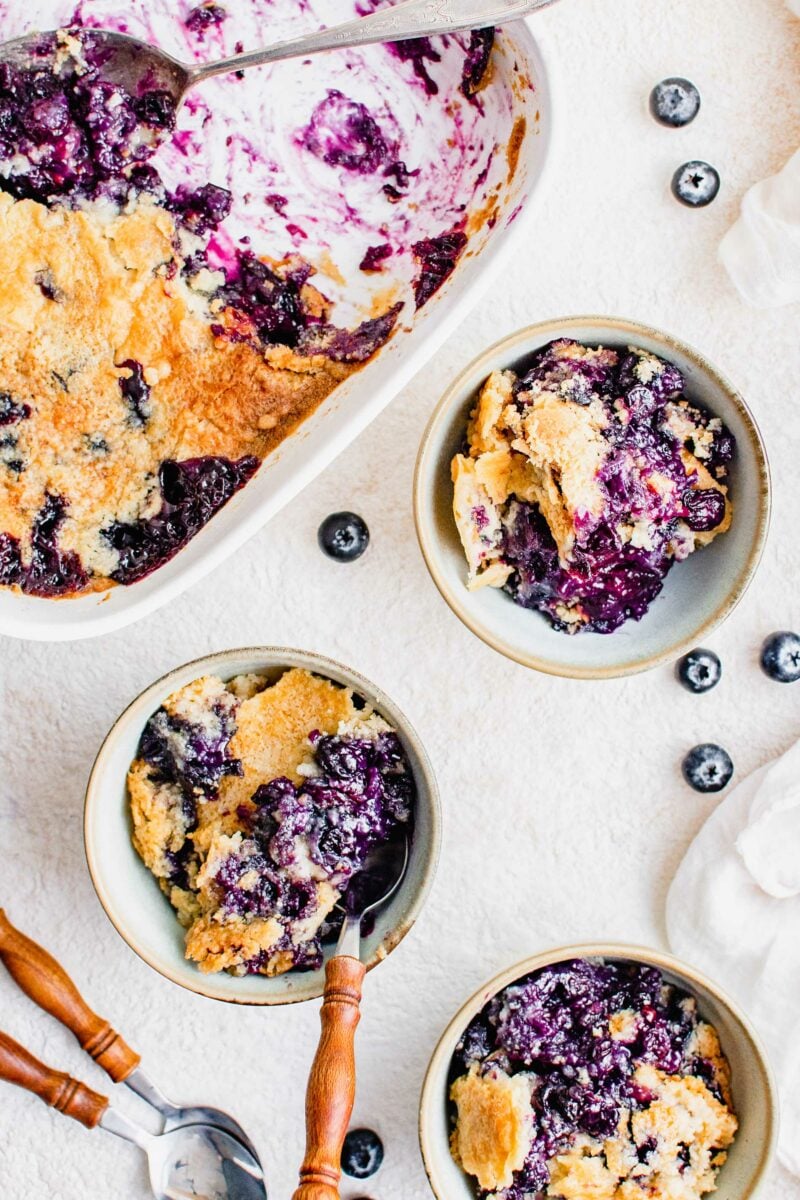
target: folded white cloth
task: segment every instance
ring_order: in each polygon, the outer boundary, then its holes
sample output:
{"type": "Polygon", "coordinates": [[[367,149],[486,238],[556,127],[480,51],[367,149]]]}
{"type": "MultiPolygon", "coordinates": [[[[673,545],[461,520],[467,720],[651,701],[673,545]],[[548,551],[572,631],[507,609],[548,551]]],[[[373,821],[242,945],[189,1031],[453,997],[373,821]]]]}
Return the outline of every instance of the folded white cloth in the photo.
{"type": "Polygon", "coordinates": [[[696,837],[679,868],[668,895],[666,917],[669,942],[675,954],[697,965],[731,994],[749,1016],[764,1040],[778,1081],[781,1103],[780,1159],[787,1168],[800,1176],[800,741],[784,755],[744,780],[721,802],[696,837]]]}
{"type": "MultiPolygon", "coordinates": [[[[724,237],[719,250],[720,257],[742,297],[752,305],[764,308],[775,307],[800,300],[800,151],[798,151],[778,174],[752,187],[744,196],[740,218],[724,237]]],[[[787,0],[790,9],[800,17],[800,0],[787,0]]]]}

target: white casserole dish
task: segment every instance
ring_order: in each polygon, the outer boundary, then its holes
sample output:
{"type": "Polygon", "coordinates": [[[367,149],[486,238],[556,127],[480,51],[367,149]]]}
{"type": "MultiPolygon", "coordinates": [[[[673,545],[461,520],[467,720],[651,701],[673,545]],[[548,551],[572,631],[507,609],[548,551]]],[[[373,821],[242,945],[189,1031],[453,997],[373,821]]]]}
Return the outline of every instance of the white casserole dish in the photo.
{"type": "MultiPolygon", "coordinates": [[[[526,117],[526,131],[520,146],[518,165],[510,184],[501,191],[498,220],[492,229],[487,224],[471,237],[468,249],[452,278],[413,320],[408,306],[397,336],[362,370],[339,387],[319,409],[266,460],[255,478],[172,560],[141,582],[71,599],[45,600],[0,589],[0,632],[16,637],[46,641],[75,640],[111,632],[146,616],[200,580],[253,535],[326,466],[368,425],[447,339],[488,286],[523,230],[544,184],[555,131],[551,73],[527,23],[519,23],[504,30],[494,56],[492,88],[505,88],[515,115],[526,117]],[[519,69],[535,83],[534,89],[519,87],[519,69]]],[[[497,155],[493,168],[500,183],[508,173],[505,153],[497,155]]]]}

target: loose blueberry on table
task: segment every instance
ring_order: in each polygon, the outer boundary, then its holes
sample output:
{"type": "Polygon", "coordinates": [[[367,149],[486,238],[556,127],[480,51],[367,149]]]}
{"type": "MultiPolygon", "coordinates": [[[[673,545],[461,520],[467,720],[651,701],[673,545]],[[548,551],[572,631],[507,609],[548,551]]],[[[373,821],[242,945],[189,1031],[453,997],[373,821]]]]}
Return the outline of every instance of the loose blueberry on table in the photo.
{"type": "Polygon", "coordinates": [[[788,683],[800,680],[800,635],[790,631],[781,631],[771,635],[764,642],[761,653],[761,666],[767,676],[777,682],[788,683]]]}
{"type": "Polygon", "coordinates": [[[186,931],[186,956],[206,972],[269,975],[320,968],[324,947],[340,927],[346,892],[372,849],[413,824],[415,786],[411,769],[396,732],[351,690],[295,668],[273,683],[258,675],[239,676],[226,684],[215,676],[201,678],[173,693],[147,723],[127,779],[136,850],[165,893],[186,931]]]}
{"type": "Polygon", "coordinates": [[[679,201],[689,207],[697,208],[706,206],[713,202],[719,193],[721,182],[719,173],[714,167],[704,161],[692,160],[677,168],[672,179],[672,193],[679,201]]]}
{"type": "Polygon", "coordinates": [[[679,660],[677,668],[678,678],[687,690],[695,694],[702,694],[714,688],[720,682],[722,671],[722,665],[718,656],[712,651],[697,647],[679,660]]]}
{"type": "Polygon", "coordinates": [[[714,743],[703,743],[693,748],[685,757],[682,764],[682,772],[687,783],[695,790],[702,793],[715,793],[724,789],[730,781],[734,771],[734,765],[727,751],[714,743]]]}
{"type": "Polygon", "coordinates": [[[326,555],[340,562],[352,562],[361,557],[367,550],[370,539],[369,529],[363,519],[353,512],[341,512],[332,514],[321,523],[318,532],[318,540],[320,547],[326,555]]]}
{"type": "Polygon", "coordinates": [[[661,124],[676,128],[686,126],[694,120],[700,110],[701,102],[700,94],[696,86],[687,79],[680,77],[671,77],[656,84],[650,95],[650,110],[654,118],[661,124]]]}
{"type": "Polygon", "coordinates": [[[458,1043],[449,1078],[453,1157],[476,1181],[477,1196],[515,1200],[644,1194],[657,1200],[674,1196],[697,1197],[711,1190],[737,1128],[730,1097],[730,1072],[715,1029],[700,1016],[695,998],[667,981],[657,969],[636,963],[592,959],[560,963],[526,976],[496,995],[472,1021],[458,1043]]]}
{"type": "Polygon", "coordinates": [[[341,1170],[351,1178],[362,1179],[370,1177],[377,1172],[382,1164],[384,1156],[383,1142],[375,1132],[367,1128],[360,1128],[348,1131],[344,1141],[341,1159],[341,1170]]]}
{"type": "Polygon", "coordinates": [[[471,591],[486,586],[503,588],[518,605],[540,611],[558,631],[612,633],[627,621],[641,619],[660,592],[671,568],[727,530],[733,517],[727,481],[736,443],[721,420],[692,402],[680,371],[671,363],[637,346],[621,350],[560,339],[535,352],[524,373],[497,371],[486,382],[467,428],[467,449],[452,460],[454,516],[469,568],[467,585],[471,591]]]}

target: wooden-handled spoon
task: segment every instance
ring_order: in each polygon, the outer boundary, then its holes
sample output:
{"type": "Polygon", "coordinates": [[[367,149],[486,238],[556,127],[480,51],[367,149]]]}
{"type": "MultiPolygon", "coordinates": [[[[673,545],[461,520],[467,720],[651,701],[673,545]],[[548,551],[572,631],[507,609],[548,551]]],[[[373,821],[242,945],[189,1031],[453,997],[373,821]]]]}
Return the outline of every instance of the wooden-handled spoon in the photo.
{"type": "Polygon", "coordinates": [[[0,1031],[0,1079],[35,1094],[51,1107],[91,1129],[101,1128],[140,1147],[148,1157],[151,1187],[156,1200],[268,1200],[261,1166],[239,1141],[214,1125],[191,1124],[154,1135],[111,1106],[108,1099],[68,1075],[42,1063],[9,1036],[0,1031]]]}
{"type": "Polygon", "coordinates": [[[73,1033],[81,1046],[116,1083],[123,1083],[163,1116],[163,1133],[188,1125],[198,1124],[215,1126],[238,1140],[253,1158],[258,1159],[257,1151],[238,1122],[221,1110],[205,1106],[183,1106],[172,1103],[147,1076],[140,1066],[140,1057],[107,1022],[90,1008],[67,973],[47,951],[15,927],[0,907],[0,958],[16,983],[29,998],[73,1033]]]}
{"type": "Polygon", "coordinates": [[[356,1086],[355,1035],[359,1021],[363,981],[366,969],[360,959],[362,920],[388,901],[400,886],[408,864],[408,841],[405,837],[401,843],[395,842],[381,846],[369,856],[362,871],[352,879],[346,895],[346,916],[335,955],[328,960],[321,1018],[321,1036],[309,1078],[306,1096],[306,1152],[293,1200],[339,1200],[342,1149],[354,1105],[356,1086]]]}

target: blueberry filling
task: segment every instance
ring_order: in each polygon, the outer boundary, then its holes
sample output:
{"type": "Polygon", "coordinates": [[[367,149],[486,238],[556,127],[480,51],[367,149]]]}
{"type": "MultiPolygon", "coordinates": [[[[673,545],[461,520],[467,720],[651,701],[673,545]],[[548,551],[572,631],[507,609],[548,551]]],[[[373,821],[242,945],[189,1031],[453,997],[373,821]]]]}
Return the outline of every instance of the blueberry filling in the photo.
{"type": "Polygon", "coordinates": [[[224,22],[228,15],[227,11],[222,5],[214,3],[203,3],[192,9],[185,20],[185,27],[190,31],[198,36],[199,40],[203,40],[204,33],[211,28],[218,27],[224,22]]]}
{"type": "Polygon", "coordinates": [[[8,63],[0,64],[0,159],[4,164],[0,185],[14,196],[49,203],[59,197],[76,198],[115,195],[111,180],[124,180],[136,165],[144,163],[155,150],[159,135],[172,130],[175,120],[174,104],[165,93],[151,93],[135,99],[118,86],[100,79],[99,54],[93,32],[87,30],[80,32],[85,67],[78,68],[70,58],[56,71],[52,69],[59,46],[58,36],[43,36],[37,52],[42,64],[20,69],[8,63]]]}
{"type": "Polygon", "coordinates": [[[463,71],[462,82],[462,90],[468,98],[474,97],[482,86],[488,69],[495,40],[495,32],[494,28],[479,29],[472,32],[463,71]]]}
{"type": "Polygon", "coordinates": [[[412,247],[419,268],[414,284],[414,291],[417,311],[424,307],[452,274],[467,245],[468,238],[462,229],[455,228],[445,233],[431,239],[423,239],[412,247]]]}
{"type": "MultiPolygon", "coordinates": [[[[557,630],[612,633],[629,619],[640,620],[656,599],[671,568],[706,538],[725,526],[729,510],[723,485],[734,450],[734,438],[721,422],[685,399],[683,375],[671,364],[643,352],[596,350],[562,339],[537,352],[525,375],[513,378],[511,403],[499,420],[517,433],[500,432],[507,442],[524,437],[527,422],[568,420],[570,429],[590,447],[589,466],[580,466],[580,501],[553,502],[553,529],[538,503],[512,494],[498,506],[476,502],[482,493],[471,490],[470,521],[480,554],[502,564],[506,572],[498,582],[519,605],[543,612],[557,630]],[[571,538],[557,543],[553,530],[568,518],[571,538]],[[568,415],[571,405],[587,415],[579,422],[568,415]]],[[[546,443],[553,489],[562,496],[558,451],[546,443]]]]}
{"type": "MultiPolygon", "coordinates": [[[[533,1073],[536,1081],[531,1098],[533,1113],[532,1140],[523,1167],[515,1172],[512,1186],[500,1192],[505,1200],[537,1200],[548,1191],[552,1157],[565,1153],[580,1135],[602,1142],[617,1135],[623,1110],[633,1112],[647,1108],[653,1098],[633,1077],[640,1064],[651,1064],[668,1076],[693,1074],[692,1039],[700,1023],[694,999],[665,980],[657,969],[640,964],[577,960],[539,970],[503,990],[474,1018],[459,1041],[450,1071],[451,1083],[477,1066],[480,1072],[497,1068],[512,1076],[520,1072],[533,1073]],[[630,1030],[611,1032],[621,1016],[629,1023],[630,1030]]],[[[634,1149],[639,1162],[646,1165],[657,1148],[656,1138],[648,1137],[634,1149]]],[[[718,1068],[709,1063],[718,1092],[725,1091],[718,1068]]]]}
{"type": "Polygon", "coordinates": [[[142,364],[134,360],[126,360],[119,364],[124,369],[130,374],[120,376],[119,381],[120,390],[130,412],[129,420],[131,425],[143,428],[151,417],[150,400],[151,389],[144,379],[142,364]]]}
{"type": "Polygon", "coordinates": [[[29,404],[16,402],[9,393],[0,393],[0,427],[13,425],[30,418],[32,410],[29,404]]]}
{"type": "Polygon", "coordinates": [[[360,265],[360,269],[365,272],[376,272],[381,271],[386,260],[391,257],[393,252],[391,245],[387,243],[382,244],[369,247],[365,253],[360,265]]]}
{"type": "Polygon", "coordinates": [[[161,510],[154,517],[131,523],[114,522],[103,534],[120,558],[111,576],[117,583],[130,584],[141,580],[168,561],[207,524],[210,520],[253,475],[259,466],[259,459],[247,457],[235,462],[222,458],[209,457],[181,462],[168,461],[162,464],[159,474],[159,486],[162,498],[161,510]]]}
{"type": "Polygon", "coordinates": [[[79,590],[86,586],[88,579],[77,554],[58,548],[58,533],[66,518],[67,504],[61,497],[48,494],[33,524],[28,561],[24,563],[19,541],[7,534],[0,534],[0,585],[19,588],[30,595],[46,598],[62,596],[79,590]]]}
{"type": "Polygon", "coordinates": [[[152,766],[157,779],[179,785],[192,805],[198,793],[210,797],[216,794],[223,779],[228,776],[242,776],[242,762],[229,754],[230,742],[236,731],[235,704],[220,701],[208,714],[202,723],[195,723],[183,717],[172,715],[161,707],[148,721],[139,743],[138,757],[152,766]]]}
{"type": "Polygon", "coordinates": [[[373,174],[387,161],[390,151],[381,129],[366,106],[345,96],[337,90],[330,90],[326,98],[315,107],[309,125],[302,135],[301,142],[309,152],[326,163],[363,175],[373,174]]]}

